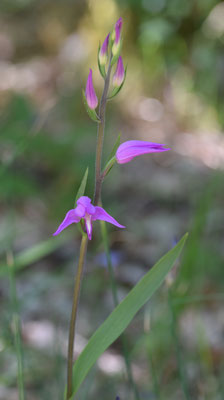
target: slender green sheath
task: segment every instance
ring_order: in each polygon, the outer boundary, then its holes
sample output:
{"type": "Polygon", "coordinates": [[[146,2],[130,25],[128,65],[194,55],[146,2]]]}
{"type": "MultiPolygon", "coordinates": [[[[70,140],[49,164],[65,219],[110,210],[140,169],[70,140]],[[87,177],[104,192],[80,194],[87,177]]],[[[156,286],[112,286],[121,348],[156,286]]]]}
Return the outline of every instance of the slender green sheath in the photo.
{"type": "Polygon", "coordinates": [[[67,394],[66,396],[67,400],[71,399],[72,393],[72,373],[73,361],[74,345],[75,331],[77,312],[80,291],[84,265],[86,252],[87,250],[88,240],[87,235],[83,234],[80,249],[80,253],[77,272],[75,282],[73,297],[72,311],[71,316],[69,332],[68,352],[67,371],[67,394]]]}
{"type": "Polygon", "coordinates": [[[13,313],[12,318],[13,329],[14,335],[15,344],[17,360],[17,377],[19,396],[19,400],[25,400],[24,384],[23,361],[22,346],[21,341],[21,337],[20,320],[18,312],[17,301],[16,288],[14,272],[13,268],[14,266],[14,261],[12,253],[7,253],[7,261],[9,274],[10,284],[10,293],[13,313]]]}

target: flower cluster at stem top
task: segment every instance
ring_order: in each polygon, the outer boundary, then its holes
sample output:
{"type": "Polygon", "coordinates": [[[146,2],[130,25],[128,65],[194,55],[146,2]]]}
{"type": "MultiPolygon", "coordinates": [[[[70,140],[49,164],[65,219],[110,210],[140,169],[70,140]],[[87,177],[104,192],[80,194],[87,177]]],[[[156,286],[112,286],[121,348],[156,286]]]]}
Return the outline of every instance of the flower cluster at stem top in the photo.
{"type": "MultiPolygon", "coordinates": [[[[115,71],[113,76],[112,83],[113,84],[112,97],[118,93],[123,86],[126,74],[123,64],[122,56],[120,56],[121,42],[122,18],[119,18],[114,27],[113,31],[107,35],[98,53],[98,63],[101,74],[105,80],[106,78],[106,66],[111,67],[116,63],[115,71]]],[[[82,227],[87,233],[88,239],[91,240],[92,236],[92,222],[98,220],[102,220],[110,223],[120,228],[126,228],[120,224],[101,207],[92,205],[90,197],[82,196],[77,201],[77,205],[75,208],[68,211],[63,221],[53,235],[57,235],[72,223],[81,223],[82,227]]],[[[108,164],[109,165],[108,170],[112,167],[115,161],[119,164],[127,163],[137,156],[149,153],[162,152],[171,150],[162,144],[138,140],[129,140],[119,145],[114,156],[111,159],[108,164]]],[[[87,110],[91,118],[95,121],[100,122],[99,118],[95,111],[98,105],[98,99],[93,84],[92,73],[92,69],[90,69],[86,85],[85,93],[84,93],[87,110]]],[[[102,172],[102,181],[106,175],[107,169],[102,172]]]]}

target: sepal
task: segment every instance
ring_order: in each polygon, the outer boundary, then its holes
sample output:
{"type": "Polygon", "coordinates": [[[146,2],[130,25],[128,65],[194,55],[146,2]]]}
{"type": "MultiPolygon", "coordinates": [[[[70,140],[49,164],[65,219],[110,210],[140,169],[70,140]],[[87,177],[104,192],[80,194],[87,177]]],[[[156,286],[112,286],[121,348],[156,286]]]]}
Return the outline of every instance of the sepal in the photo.
{"type": "Polygon", "coordinates": [[[95,122],[100,123],[100,120],[95,110],[91,109],[90,108],[87,103],[86,96],[85,97],[85,92],[86,91],[82,90],[83,99],[86,110],[90,118],[95,122]]]}

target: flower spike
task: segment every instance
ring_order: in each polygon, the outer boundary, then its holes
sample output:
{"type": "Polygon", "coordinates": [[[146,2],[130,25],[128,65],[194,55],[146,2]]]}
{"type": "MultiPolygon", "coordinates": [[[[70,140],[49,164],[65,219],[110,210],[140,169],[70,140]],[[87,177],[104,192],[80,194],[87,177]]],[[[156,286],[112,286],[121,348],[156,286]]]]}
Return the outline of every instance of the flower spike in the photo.
{"type": "Polygon", "coordinates": [[[116,69],[113,78],[113,85],[114,87],[118,87],[121,86],[124,80],[125,76],[125,72],[123,64],[122,58],[123,57],[119,56],[116,69]]]}
{"type": "Polygon", "coordinates": [[[92,69],[90,69],[90,70],[87,81],[85,93],[86,100],[88,105],[91,110],[95,110],[98,104],[98,100],[93,86],[92,77],[92,69]]]}
{"type": "Polygon", "coordinates": [[[122,143],[118,148],[116,154],[116,159],[119,164],[122,164],[130,162],[134,157],[145,154],[150,153],[161,152],[171,150],[168,148],[164,147],[164,145],[156,143],[144,141],[136,140],[133,140],[122,143]]]}
{"type": "Polygon", "coordinates": [[[77,206],[73,209],[69,210],[65,217],[65,218],[56,231],[52,236],[55,236],[61,233],[61,231],[71,224],[80,222],[80,220],[84,219],[87,235],[90,241],[92,237],[92,222],[96,220],[102,220],[110,223],[120,228],[126,228],[120,224],[110,215],[101,207],[91,205],[91,199],[86,196],[81,196],[77,201],[77,206]]]}

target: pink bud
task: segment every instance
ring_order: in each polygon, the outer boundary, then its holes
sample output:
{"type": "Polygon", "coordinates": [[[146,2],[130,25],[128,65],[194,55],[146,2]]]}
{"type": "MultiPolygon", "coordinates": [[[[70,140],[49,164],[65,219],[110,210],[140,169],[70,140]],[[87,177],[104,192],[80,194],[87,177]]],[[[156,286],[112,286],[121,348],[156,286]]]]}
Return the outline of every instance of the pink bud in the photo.
{"type": "Polygon", "coordinates": [[[103,43],[100,50],[99,55],[99,61],[101,65],[105,65],[107,61],[107,54],[108,50],[109,38],[110,34],[108,34],[103,43]]]}
{"type": "Polygon", "coordinates": [[[121,31],[123,22],[122,18],[120,17],[116,23],[115,25],[115,29],[116,27],[120,30],[118,31],[121,31]]]}
{"type": "Polygon", "coordinates": [[[118,87],[123,83],[125,75],[125,72],[123,64],[122,58],[123,57],[119,56],[116,69],[113,78],[113,85],[116,87],[118,87]]]}
{"type": "Polygon", "coordinates": [[[115,25],[114,30],[112,36],[112,38],[114,41],[112,48],[112,52],[114,56],[118,54],[120,48],[121,40],[121,31],[123,22],[122,18],[119,18],[115,25]]]}
{"type": "Polygon", "coordinates": [[[92,69],[90,69],[90,70],[87,81],[85,93],[87,103],[89,107],[89,108],[94,110],[97,106],[98,104],[98,100],[93,86],[92,77],[92,69]]]}

